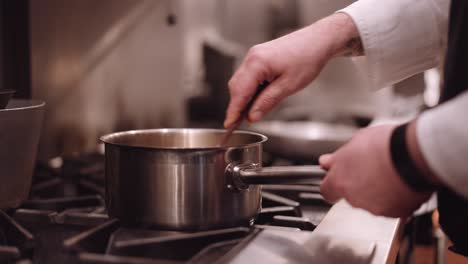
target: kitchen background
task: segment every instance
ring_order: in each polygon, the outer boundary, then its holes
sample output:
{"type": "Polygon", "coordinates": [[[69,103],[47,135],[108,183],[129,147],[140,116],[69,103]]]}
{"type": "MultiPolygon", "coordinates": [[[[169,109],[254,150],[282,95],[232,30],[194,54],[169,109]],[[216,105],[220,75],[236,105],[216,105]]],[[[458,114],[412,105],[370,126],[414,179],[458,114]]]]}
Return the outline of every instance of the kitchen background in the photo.
{"type": "MultiPolygon", "coordinates": [[[[43,99],[48,103],[39,154],[40,159],[44,159],[65,153],[94,150],[100,135],[118,130],[154,127],[221,126],[228,95],[226,84],[234,69],[250,46],[279,36],[297,28],[307,25],[351,3],[353,1],[301,0],[206,0],[202,1],[182,0],[104,0],[100,1],[84,0],[43,0],[30,2],[31,82],[32,97],[43,99]]],[[[287,100],[268,117],[275,119],[308,119],[335,122],[346,122],[357,117],[365,119],[384,116],[406,115],[421,106],[426,79],[430,92],[427,102],[434,102],[437,95],[437,74],[434,70],[425,76],[420,75],[398,85],[396,89],[384,89],[376,93],[371,92],[362,72],[347,58],[336,58],[328,65],[319,78],[303,91],[287,100]],[[393,93],[401,90],[402,85],[414,87],[410,92],[393,93]],[[389,101],[396,96],[405,99],[389,101]]]]}
{"type": "MultiPolygon", "coordinates": [[[[16,90],[16,97],[41,99],[47,102],[36,170],[29,203],[14,212],[17,218],[30,209],[50,198],[55,202],[82,200],[82,195],[97,194],[90,200],[97,203],[100,219],[107,220],[102,203],[104,170],[102,154],[95,153],[101,135],[115,131],[144,128],[171,127],[221,127],[229,96],[226,83],[250,46],[275,38],[313,22],[353,2],[349,0],[205,0],[201,1],[189,0],[0,0],[0,88],[12,88],[16,90]]],[[[266,119],[319,121],[356,127],[383,122],[397,122],[414,116],[422,107],[436,105],[439,92],[439,74],[436,68],[375,92],[367,82],[364,73],[348,58],[335,58],[326,67],[317,79],[301,92],[287,99],[270,114],[266,119]]],[[[419,252],[423,263],[428,263],[435,253],[431,245],[419,252]]],[[[278,165],[284,165],[284,157],[265,152],[266,161],[278,165]]],[[[70,204],[66,209],[73,213],[77,204],[70,204]]],[[[35,240],[49,243],[48,235],[35,240]]],[[[61,206],[56,216],[67,215],[61,206]]],[[[432,230],[432,221],[423,230],[432,230]]],[[[67,235],[56,243],[61,246],[67,235]]]]}

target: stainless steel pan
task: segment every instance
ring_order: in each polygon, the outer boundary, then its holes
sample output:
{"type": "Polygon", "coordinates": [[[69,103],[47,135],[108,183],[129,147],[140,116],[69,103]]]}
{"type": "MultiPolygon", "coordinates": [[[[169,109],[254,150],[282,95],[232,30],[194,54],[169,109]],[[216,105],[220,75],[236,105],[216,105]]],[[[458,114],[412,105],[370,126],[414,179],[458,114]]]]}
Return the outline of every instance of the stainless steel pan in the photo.
{"type": "Polygon", "coordinates": [[[45,102],[34,100],[11,100],[6,108],[0,111],[0,209],[13,208],[19,206],[28,196],[31,184],[33,171],[36,160],[36,155],[42,123],[45,102]]]}
{"type": "Polygon", "coordinates": [[[258,184],[291,184],[304,183],[319,184],[326,172],[316,166],[261,167],[262,153],[262,145],[267,139],[264,135],[236,130],[224,147],[216,147],[226,130],[198,129],[158,129],[121,132],[104,136],[100,139],[105,143],[106,169],[106,201],[110,216],[119,218],[125,225],[134,225],[153,226],[164,229],[177,230],[199,230],[248,224],[252,222],[261,208],[261,188],[258,184]]]}
{"type": "Polygon", "coordinates": [[[358,129],[355,127],[348,125],[309,121],[261,121],[259,122],[246,125],[244,129],[257,132],[265,135],[270,139],[265,144],[265,150],[276,155],[290,159],[301,160],[316,160],[320,155],[333,152],[349,140],[358,129]]]}
{"type": "Polygon", "coordinates": [[[14,90],[2,89],[0,89],[0,109],[4,109],[7,105],[10,99],[15,92],[14,90]]]}

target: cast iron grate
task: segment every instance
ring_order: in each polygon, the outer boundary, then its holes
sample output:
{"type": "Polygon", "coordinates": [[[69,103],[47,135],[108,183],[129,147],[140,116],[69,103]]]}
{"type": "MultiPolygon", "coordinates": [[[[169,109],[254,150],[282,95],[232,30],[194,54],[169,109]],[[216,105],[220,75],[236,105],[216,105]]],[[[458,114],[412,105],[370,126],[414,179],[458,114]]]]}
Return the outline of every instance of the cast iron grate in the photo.
{"type": "Polygon", "coordinates": [[[322,210],[326,211],[329,207],[318,192],[318,187],[303,185],[291,186],[283,185],[265,186],[262,198],[262,209],[253,226],[248,226],[191,233],[138,228],[129,228],[121,226],[118,220],[108,218],[103,200],[104,192],[104,155],[97,153],[55,158],[46,164],[38,164],[36,171],[30,197],[20,208],[0,216],[2,229],[6,223],[14,222],[13,228],[0,230],[0,260],[16,261],[20,259],[28,259],[33,263],[189,263],[224,263],[234,256],[256,237],[263,229],[278,229],[290,231],[313,231],[321,219],[311,219],[302,209],[307,208],[314,208],[314,212],[322,210]]]}
{"type": "Polygon", "coordinates": [[[0,263],[17,263],[21,261],[21,263],[30,263],[33,254],[34,240],[34,236],[27,230],[10,217],[6,212],[0,211],[0,263]]]}

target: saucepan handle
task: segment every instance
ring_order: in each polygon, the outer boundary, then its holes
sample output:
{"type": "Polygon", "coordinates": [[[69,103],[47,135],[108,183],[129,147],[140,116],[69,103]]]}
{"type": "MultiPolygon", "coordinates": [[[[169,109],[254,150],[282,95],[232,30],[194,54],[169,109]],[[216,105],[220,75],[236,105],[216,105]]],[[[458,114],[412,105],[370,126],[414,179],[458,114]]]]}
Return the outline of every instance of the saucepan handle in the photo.
{"type": "Polygon", "coordinates": [[[319,166],[279,166],[258,168],[252,165],[248,166],[239,165],[232,167],[231,171],[234,185],[239,189],[243,189],[248,188],[248,185],[253,184],[259,184],[263,185],[268,184],[308,184],[319,185],[327,173],[319,166]]]}

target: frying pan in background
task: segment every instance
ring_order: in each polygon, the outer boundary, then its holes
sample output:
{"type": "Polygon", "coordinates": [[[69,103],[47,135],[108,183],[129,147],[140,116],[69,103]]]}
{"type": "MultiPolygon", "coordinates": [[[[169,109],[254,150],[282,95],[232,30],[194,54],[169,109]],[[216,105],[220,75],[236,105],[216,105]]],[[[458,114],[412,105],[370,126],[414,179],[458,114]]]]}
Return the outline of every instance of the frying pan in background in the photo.
{"type": "Polygon", "coordinates": [[[4,109],[7,105],[10,99],[15,92],[14,90],[4,89],[0,89],[0,109],[4,109]]]}
{"type": "Polygon", "coordinates": [[[349,140],[359,128],[348,125],[327,123],[323,122],[303,121],[261,121],[243,126],[244,129],[266,135],[270,139],[264,145],[265,152],[266,151],[284,158],[299,160],[316,160],[320,155],[333,152],[349,140]]]}

